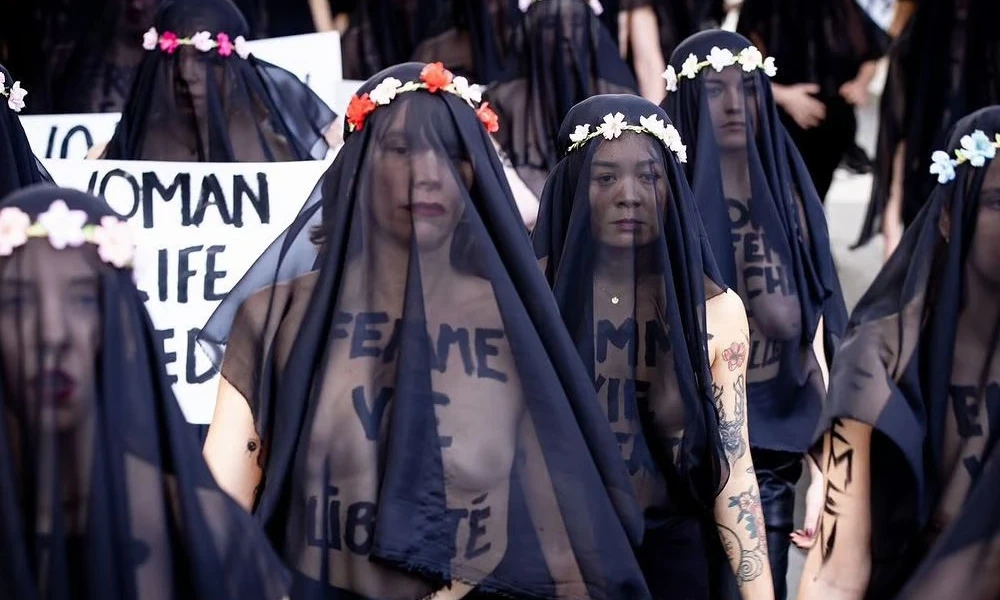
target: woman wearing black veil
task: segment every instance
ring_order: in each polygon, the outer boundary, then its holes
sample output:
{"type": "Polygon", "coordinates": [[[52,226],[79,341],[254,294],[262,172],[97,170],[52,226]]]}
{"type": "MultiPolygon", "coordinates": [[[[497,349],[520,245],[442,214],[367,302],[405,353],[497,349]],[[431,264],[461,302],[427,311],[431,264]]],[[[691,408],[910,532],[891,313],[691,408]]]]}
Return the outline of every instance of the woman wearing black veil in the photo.
{"type": "Polygon", "coordinates": [[[565,155],[546,183],[538,225],[533,234],[534,245],[566,325],[598,393],[598,403],[616,437],[645,521],[645,536],[636,554],[654,599],[730,598],[734,594],[733,573],[743,598],[773,598],[758,488],[748,447],[746,416],[747,321],[739,296],[727,290],[716,269],[681,162],[687,157],[679,136],[661,109],[639,97],[609,94],[588,99],[570,111],[557,140],[565,155]]]}
{"type": "Polygon", "coordinates": [[[228,0],[163,0],[152,26],[137,43],[147,52],[139,67],[120,122],[102,157],[107,159],[206,162],[263,162],[323,159],[333,138],[335,114],[306,86],[291,73],[254,57],[246,49],[247,24],[238,9],[228,0]]]}
{"type": "Polygon", "coordinates": [[[495,137],[527,187],[539,197],[549,171],[558,161],[559,153],[555,141],[564,117],[574,105],[593,95],[615,93],[636,93],[637,84],[627,64],[619,57],[613,40],[585,0],[537,0],[529,6],[520,25],[515,29],[509,54],[511,63],[503,80],[491,84],[485,95],[505,125],[495,137]]]}
{"type": "Polygon", "coordinates": [[[612,435],[599,413],[590,383],[563,328],[535,260],[488,133],[497,129],[496,115],[470,98],[468,89],[439,64],[410,63],[389,69],[364,84],[348,109],[346,143],[299,216],[233,290],[204,329],[202,340],[221,363],[223,381],[204,452],[222,485],[255,514],[296,575],[295,598],[447,599],[461,597],[639,599],[648,597],[629,544],[638,540],[640,519],[612,435]]]}
{"type": "Polygon", "coordinates": [[[829,598],[832,589],[840,590],[838,598],[890,598],[912,579],[908,597],[923,598],[928,591],[951,589],[961,593],[936,596],[943,598],[995,598],[1000,581],[996,494],[982,511],[984,493],[997,490],[997,435],[1000,430],[1000,229],[1000,161],[994,160],[1000,141],[1000,106],[972,113],[957,123],[946,146],[931,156],[938,183],[926,205],[854,311],[843,344],[833,366],[828,403],[821,425],[827,495],[819,542],[808,558],[801,598],[829,598]],[[920,590],[919,580],[931,587],[920,590]]]}
{"type": "Polygon", "coordinates": [[[481,0],[475,3],[464,0],[452,0],[443,5],[440,16],[430,30],[427,38],[414,51],[413,60],[428,63],[439,61],[456,74],[486,84],[496,80],[502,76],[507,63],[511,34],[521,16],[517,0],[481,0]]]}
{"type": "Polygon", "coordinates": [[[188,598],[286,600],[290,577],[253,520],[214,482],[170,388],[158,339],[133,280],[132,263],[136,246],[128,227],[100,200],[80,192],[48,186],[34,186],[7,197],[0,211],[0,576],[6,597],[28,600],[188,598]]]}
{"type": "Polygon", "coordinates": [[[825,199],[833,180],[834,173],[845,154],[857,148],[855,141],[857,127],[855,108],[868,102],[868,88],[876,72],[876,60],[884,54],[889,43],[885,33],[854,0],[742,0],[737,31],[752,41],[762,53],[775,58],[780,68],[773,79],[772,89],[780,114],[808,169],[821,200],[825,199]]]}
{"type": "Polygon", "coordinates": [[[123,109],[135,70],[143,55],[143,49],[136,44],[152,19],[160,0],[5,0],[0,3],[4,17],[0,22],[0,39],[6,44],[4,60],[13,71],[23,74],[25,86],[32,91],[32,99],[27,112],[36,114],[117,112],[123,109]]]}
{"type": "MultiPolygon", "coordinates": [[[[415,50],[430,34],[442,10],[442,0],[357,0],[357,5],[350,14],[349,25],[342,38],[343,72],[346,79],[365,80],[384,69],[409,60],[415,50]]],[[[462,1],[472,5],[481,3],[485,0],[462,1]]],[[[440,60],[437,56],[431,59],[440,60]]]]}
{"type": "Polygon", "coordinates": [[[935,185],[934,179],[926,176],[926,161],[931,152],[945,144],[949,130],[961,117],[980,108],[1000,103],[1000,34],[994,24],[1000,21],[1000,4],[992,0],[897,0],[895,19],[891,31],[899,37],[890,53],[890,67],[881,106],[874,185],[858,245],[864,244],[881,231],[885,236],[887,258],[899,242],[903,227],[911,224],[935,185]]]}
{"type": "Polygon", "coordinates": [[[26,107],[25,97],[28,93],[19,80],[13,79],[6,67],[0,64],[0,198],[29,185],[50,181],[50,177],[33,153],[17,114],[26,107]]]}
{"type": "MultiPolygon", "coordinates": [[[[768,79],[778,67],[738,34],[715,30],[694,35],[679,46],[671,59],[666,106],[688,147],[687,171],[723,282],[739,293],[747,308],[751,332],[748,364],[750,443],[761,489],[776,596],[783,599],[789,540],[793,525],[795,485],[801,474],[801,459],[811,444],[826,392],[827,359],[837,346],[846,321],[846,311],[832,256],[822,205],[799,154],[779,118],[768,79]]],[[[821,483],[816,476],[802,543],[809,544],[817,512],[821,483]]]]}

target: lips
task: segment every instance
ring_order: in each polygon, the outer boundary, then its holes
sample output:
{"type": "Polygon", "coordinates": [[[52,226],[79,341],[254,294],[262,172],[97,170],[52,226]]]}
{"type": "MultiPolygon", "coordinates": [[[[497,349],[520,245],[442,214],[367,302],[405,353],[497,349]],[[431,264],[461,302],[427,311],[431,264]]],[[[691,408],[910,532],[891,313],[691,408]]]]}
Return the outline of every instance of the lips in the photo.
{"type": "Polygon", "coordinates": [[[57,406],[63,406],[69,403],[72,399],[75,391],[76,383],[72,377],[60,370],[55,370],[46,372],[36,377],[35,382],[36,389],[42,390],[47,395],[52,398],[57,406]]]}
{"type": "Polygon", "coordinates": [[[722,130],[731,132],[736,131],[745,131],[745,122],[740,122],[731,121],[723,124],[721,127],[722,130]]]}
{"type": "Polygon", "coordinates": [[[625,218],[614,221],[613,224],[619,231],[636,231],[644,225],[644,222],[638,219],[632,218],[625,218]]]}
{"type": "Polygon", "coordinates": [[[447,211],[444,205],[438,203],[424,202],[415,202],[404,208],[410,211],[414,217],[431,218],[440,217],[446,215],[447,211]]]}

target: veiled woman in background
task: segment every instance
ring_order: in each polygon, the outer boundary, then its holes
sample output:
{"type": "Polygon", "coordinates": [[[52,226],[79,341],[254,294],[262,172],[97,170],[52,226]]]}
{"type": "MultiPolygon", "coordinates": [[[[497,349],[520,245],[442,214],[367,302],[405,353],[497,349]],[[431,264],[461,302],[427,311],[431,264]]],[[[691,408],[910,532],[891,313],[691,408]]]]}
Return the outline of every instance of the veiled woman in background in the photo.
{"type": "Polygon", "coordinates": [[[50,181],[50,177],[32,151],[18,115],[25,108],[28,90],[22,86],[22,82],[13,78],[4,65],[0,64],[0,198],[22,188],[38,183],[50,181]]]}

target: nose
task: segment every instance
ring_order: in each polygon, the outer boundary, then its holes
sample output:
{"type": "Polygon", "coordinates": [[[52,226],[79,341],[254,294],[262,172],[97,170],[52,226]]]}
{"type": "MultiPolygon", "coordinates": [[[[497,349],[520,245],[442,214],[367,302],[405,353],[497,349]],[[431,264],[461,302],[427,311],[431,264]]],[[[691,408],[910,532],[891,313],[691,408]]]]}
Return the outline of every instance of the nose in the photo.
{"type": "Polygon", "coordinates": [[[442,169],[449,168],[445,161],[437,153],[430,149],[414,151],[411,157],[411,175],[414,188],[425,191],[436,191],[442,188],[442,169]]]}
{"type": "Polygon", "coordinates": [[[726,113],[730,115],[742,113],[744,108],[744,98],[741,87],[740,89],[728,87],[725,96],[725,103],[724,108],[726,113]]]}
{"type": "Polygon", "coordinates": [[[620,208],[636,208],[643,204],[638,182],[635,177],[625,177],[620,188],[620,192],[615,201],[615,205],[620,208]]]}
{"type": "Polygon", "coordinates": [[[58,294],[45,294],[41,299],[41,316],[39,337],[44,355],[46,361],[57,360],[69,344],[69,328],[67,320],[66,308],[60,299],[58,294]]]}

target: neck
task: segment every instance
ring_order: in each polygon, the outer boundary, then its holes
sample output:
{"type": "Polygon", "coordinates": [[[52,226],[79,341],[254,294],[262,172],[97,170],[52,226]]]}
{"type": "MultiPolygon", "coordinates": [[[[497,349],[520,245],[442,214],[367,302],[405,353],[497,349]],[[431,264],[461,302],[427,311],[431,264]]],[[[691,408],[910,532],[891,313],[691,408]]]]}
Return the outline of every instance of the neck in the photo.
{"type": "Polygon", "coordinates": [[[636,248],[619,249],[602,247],[598,253],[598,259],[595,269],[595,279],[610,285],[617,285],[632,284],[636,278],[641,260],[636,248]]]}
{"type": "Polygon", "coordinates": [[[987,351],[991,350],[995,343],[996,329],[1000,323],[1000,291],[995,284],[988,282],[968,264],[965,275],[965,304],[959,318],[957,336],[964,340],[968,340],[987,351]]]}
{"type": "Polygon", "coordinates": [[[725,197],[739,199],[748,199],[751,195],[747,154],[744,150],[731,150],[727,151],[720,151],[720,167],[725,197]]]}
{"type": "MultiPolygon", "coordinates": [[[[373,239],[362,261],[363,271],[367,279],[367,285],[377,298],[385,296],[398,299],[403,297],[409,272],[409,263],[415,255],[409,247],[405,247],[397,241],[384,239],[373,239]]],[[[452,270],[450,259],[450,239],[439,247],[431,250],[420,249],[415,252],[419,260],[421,287],[426,298],[439,288],[441,282],[452,270]]]]}

